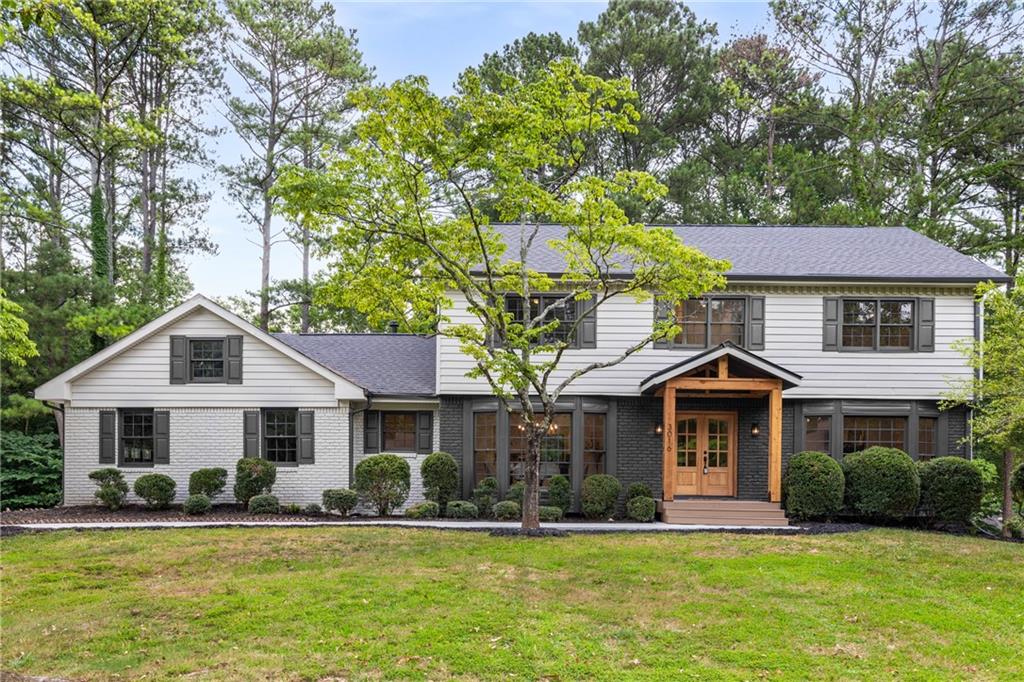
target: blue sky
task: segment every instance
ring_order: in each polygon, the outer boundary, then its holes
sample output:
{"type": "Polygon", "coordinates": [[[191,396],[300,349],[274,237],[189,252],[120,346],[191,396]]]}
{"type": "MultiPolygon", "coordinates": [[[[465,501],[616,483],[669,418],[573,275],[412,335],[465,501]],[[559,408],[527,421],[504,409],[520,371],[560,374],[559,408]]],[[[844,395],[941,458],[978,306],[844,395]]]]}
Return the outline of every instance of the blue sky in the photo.
{"type": "MultiPolygon", "coordinates": [[[[605,7],[605,2],[514,1],[468,2],[452,1],[397,2],[381,0],[357,2],[335,1],[337,22],[355,30],[366,62],[375,68],[378,80],[386,83],[410,74],[426,74],[435,92],[448,93],[458,74],[467,66],[479,63],[485,53],[499,50],[502,46],[531,31],[539,33],[556,31],[574,39],[579,22],[595,19],[605,7]]],[[[187,264],[196,291],[215,297],[238,295],[258,288],[259,254],[256,231],[237,216],[238,212],[220,189],[220,179],[212,174],[206,180],[214,194],[205,221],[213,240],[221,246],[218,256],[194,256],[187,264]]],[[[771,30],[766,2],[688,2],[697,17],[716,24],[721,41],[760,30],[771,30]]],[[[275,245],[271,260],[272,275],[276,280],[298,276],[301,263],[297,249],[288,244],[275,245]]],[[[237,163],[243,151],[242,145],[228,132],[210,144],[217,164],[237,163]]],[[[224,120],[213,110],[211,122],[224,126],[224,120]]]]}

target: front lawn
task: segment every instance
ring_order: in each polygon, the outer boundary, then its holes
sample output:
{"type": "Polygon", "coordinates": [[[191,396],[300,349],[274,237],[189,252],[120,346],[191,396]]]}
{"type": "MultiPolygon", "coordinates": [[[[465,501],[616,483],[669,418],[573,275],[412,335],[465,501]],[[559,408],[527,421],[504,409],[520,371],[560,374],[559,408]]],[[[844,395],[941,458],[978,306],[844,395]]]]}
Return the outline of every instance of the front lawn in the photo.
{"type": "Polygon", "coordinates": [[[188,677],[199,679],[523,678],[873,678],[881,677],[1007,679],[1024,670],[1024,546],[894,529],[828,536],[749,536],[725,534],[592,535],[540,539],[496,538],[477,533],[341,527],[89,532],[24,535],[2,540],[2,670],[79,679],[188,677]]]}

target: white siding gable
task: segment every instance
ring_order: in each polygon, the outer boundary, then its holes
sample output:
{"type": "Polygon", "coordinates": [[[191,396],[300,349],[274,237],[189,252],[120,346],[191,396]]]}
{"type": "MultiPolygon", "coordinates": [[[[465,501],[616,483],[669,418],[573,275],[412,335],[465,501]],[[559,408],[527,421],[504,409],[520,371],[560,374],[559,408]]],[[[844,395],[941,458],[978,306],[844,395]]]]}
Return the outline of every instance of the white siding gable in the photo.
{"type": "Polygon", "coordinates": [[[332,382],[250,334],[204,308],[199,307],[134,345],[124,350],[71,382],[71,403],[77,407],[259,407],[278,406],[301,407],[336,407],[335,387],[332,382]],[[170,335],[222,336],[243,335],[243,384],[224,383],[171,385],[169,379],[170,335]]]}
{"type": "MultiPolygon", "coordinates": [[[[843,295],[831,287],[828,292],[797,288],[787,291],[776,288],[760,295],[765,295],[765,350],[756,354],[804,377],[800,386],[786,391],[786,398],[816,398],[939,399],[948,387],[948,378],[969,376],[971,371],[953,345],[955,340],[973,337],[974,305],[971,294],[961,291],[884,289],[884,295],[930,296],[935,298],[935,351],[918,353],[826,352],[822,350],[824,295],[843,295]]],[[[597,311],[597,348],[567,351],[555,377],[556,381],[591,362],[611,359],[650,333],[653,316],[653,302],[639,304],[627,296],[604,303],[597,311]]],[[[658,349],[649,346],[620,364],[590,373],[576,380],[566,393],[576,395],[637,395],[643,378],[702,351],[658,349]]],[[[472,367],[472,360],[460,351],[457,341],[441,336],[438,342],[438,389],[440,394],[490,394],[485,381],[468,379],[465,375],[472,367]]],[[[453,323],[476,323],[476,318],[466,310],[465,298],[455,293],[451,310],[447,311],[453,323]]],[[[849,295],[871,295],[860,288],[849,295]]]]}

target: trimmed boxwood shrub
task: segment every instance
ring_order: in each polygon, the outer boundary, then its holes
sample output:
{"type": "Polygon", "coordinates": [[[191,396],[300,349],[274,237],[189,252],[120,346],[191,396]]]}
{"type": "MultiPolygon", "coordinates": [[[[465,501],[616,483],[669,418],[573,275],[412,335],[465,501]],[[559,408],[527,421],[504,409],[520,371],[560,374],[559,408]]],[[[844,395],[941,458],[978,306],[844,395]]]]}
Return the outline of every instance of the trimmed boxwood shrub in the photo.
{"type": "Polygon", "coordinates": [[[429,519],[438,518],[440,511],[439,505],[431,499],[411,506],[405,510],[405,517],[412,519],[429,519]]]}
{"type": "Polygon", "coordinates": [[[129,489],[122,473],[117,468],[104,468],[89,472],[88,477],[99,487],[95,492],[95,496],[101,505],[113,510],[117,510],[123,506],[129,489]]]}
{"type": "Polygon", "coordinates": [[[250,499],[247,507],[249,512],[253,514],[276,514],[280,512],[280,505],[277,497],[269,494],[263,494],[254,496],[250,499]]]}
{"type": "Polygon", "coordinates": [[[635,496],[627,501],[627,516],[632,520],[645,523],[654,521],[656,512],[656,503],[653,498],[645,496],[635,496]]]}
{"type": "Polygon", "coordinates": [[[543,522],[559,522],[563,517],[563,511],[561,507],[557,506],[539,506],[538,510],[539,520],[543,522]]]}
{"type": "Polygon", "coordinates": [[[919,512],[929,519],[940,523],[957,524],[966,524],[980,509],[984,486],[980,471],[968,461],[959,457],[946,456],[919,463],[920,489],[919,512]]]}
{"type": "Polygon", "coordinates": [[[619,482],[614,476],[603,474],[597,474],[587,477],[583,482],[581,497],[581,503],[583,514],[589,519],[607,519],[613,515],[618,498],[621,492],[621,486],[619,482]]]}
{"type": "Polygon", "coordinates": [[[322,509],[320,504],[314,503],[309,503],[304,507],[303,512],[305,515],[314,516],[318,516],[322,513],[322,509]]]}
{"type": "Polygon", "coordinates": [[[140,476],[134,483],[133,490],[136,495],[144,499],[148,508],[153,509],[166,509],[174,499],[176,486],[175,481],[171,478],[163,474],[152,473],[140,476]]]}
{"type": "Polygon", "coordinates": [[[841,511],[843,505],[845,482],[842,467],[828,454],[815,451],[805,451],[794,455],[790,461],[783,482],[783,492],[784,506],[789,516],[797,520],[823,518],[829,518],[841,511]]]}
{"type": "Polygon", "coordinates": [[[851,453],[845,457],[842,466],[845,479],[845,504],[849,512],[864,517],[880,519],[900,519],[913,513],[920,498],[920,480],[916,465],[906,453],[898,449],[875,446],[860,452],[851,453]]]}
{"type": "Polygon", "coordinates": [[[185,500],[182,508],[185,513],[191,515],[202,515],[210,511],[212,504],[210,499],[206,494],[190,494],[185,500]]]}
{"type": "Polygon", "coordinates": [[[236,475],[234,487],[234,494],[236,499],[242,506],[247,508],[250,500],[257,495],[265,495],[271,493],[273,485],[276,481],[276,467],[273,463],[266,460],[251,458],[241,458],[236,465],[236,475]]]}
{"type": "Polygon", "coordinates": [[[498,490],[498,481],[493,477],[485,477],[473,491],[473,503],[478,509],[479,517],[488,518],[492,515],[492,507],[497,500],[498,490]]]}
{"type": "Polygon", "coordinates": [[[547,487],[549,505],[560,509],[563,515],[569,512],[572,502],[572,493],[570,481],[565,475],[556,475],[549,479],[547,487]]]}
{"type": "Polygon", "coordinates": [[[467,519],[476,519],[479,515],[479,510],[477,506],[471,502],[456,500],[448,503],[446,509],[445,515],[450,518],[467,519]]]}
{"type": "Polygon", "coordinates": [[[506,493],[505,500],[514,501],[522,507],[525,491],[525,482],[519,481],[512,484],[506,493]]]}
{"type": "Polygon", "coordinates": [[[355,491],[348,489],[325,489],[322,494],[323,509],[328,512],[337,512],[346,517],[358,504],[358,495],[355,491]]]}
{"type": "Polygon", "coordinates": [[[639,482],[635,482],[628,485],[626,499],[631,500],[637,497],[645,497],[653,499],[653,495],[650,489],[646,484],[639,482]]]}
{"type": "Polygon", "coordinates": [[[387,516],[396,508],[401,506],[408,497],[410,486],[410,469],[407,461],[398,455],[385,453],[371,456],[359,462],[355,469],[355,489],[359,496],[374,506],[379,516],[387,516]]]}
{"type": "Polygon", "coordinates": [[[204,468],[194,471],[190,476],[188,489],[189,495],[197,495],[201,494],[206,496],[211,500],[217,497],[225,489],[227,478],[227,471],[223,468],[204,468]]]}
{"type": "Polygon", "coordinates": [[[421,474],[425,498],[436,503],[441,510],[445,509],[448,502],[456,497],[459,484],[459,475],[458,466],[451,454],[444,452],[434,452],[426,457],[421,464],[421,474]]]}
{"type": "Polygon", "coordinates": [[[493,512],[494,516],[497,520],[506,521],[517,520],[521,519],[521,507],[519,503],[513,500],[506,500],[496,503],[493,507],[493,512]]]}

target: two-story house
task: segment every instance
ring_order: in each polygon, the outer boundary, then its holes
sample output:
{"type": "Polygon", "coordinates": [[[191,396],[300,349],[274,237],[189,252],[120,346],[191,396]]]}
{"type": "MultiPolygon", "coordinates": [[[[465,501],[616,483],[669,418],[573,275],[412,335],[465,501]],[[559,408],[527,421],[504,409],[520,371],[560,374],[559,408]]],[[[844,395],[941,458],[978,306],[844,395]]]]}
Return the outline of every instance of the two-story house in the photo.
{"type": "MultiPolygon", "coordinates": [[[[664,519],[682,522],[729,521],[718,501],[740,500],[749,521],[777,519],[783,473],[790,454],[813,448],[837,457],[873,445],[898,446],[916,459],[952,454],[971,456],[967,411],[938,409],[948,382],[971,372],[954,343],[982,333],[973,291],[979,281],[1007,282],[1006,275],[906,228],[820,227],[675,226],[682,241],[732,264],[726,290],[664,310],[623,297],[605,303],[568,352],[560,372],[614,356],[649,333],[656,314],[674,315],[682,331],[674,339],[650,345],[620,364],[582,376],[563,396],[557,420],[542,448],[542,478],[566,474],[578,493],[586,475],[612,473],[624,483],[644,482],[662,497],[664,519]]],[[[392,334],[267,334],[199,295],[38,388],[35,395],[57,407],[65,447],[64,504],[90,504],[94,489],[86,474],[104,465],[121,467],[129,477],[154,470],[174,477],[183,499],[191,470],[220,465],[230,472],[239,456],[264,457],[280,466],[274,492],[285,502],[317,502],[323,489],[350,486],[353,466],[369,453],[394,452],[409,458],[415,481],[410,503],[420,499],[419,461],[435,449],[450,452],[459,462],[465,496],[483,477],[496,476],[502,491],[521,477],[525,443],[513,416],[501,410],[484,381],[466,378],[472,363],[453,339],[392,334]]],[[[559,226],[543,226],[527,259],[530,268],[557,275],[561,256],[545,242],[560,235],[559,226]]],[[[449,315],[454,323],[475,321],[457,295],[449,315]]],[[[530,305],[546,305],[541,294],[530,305]]]]}

